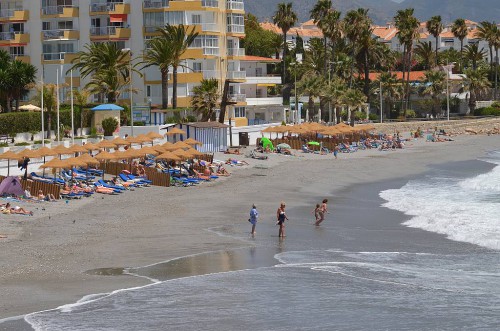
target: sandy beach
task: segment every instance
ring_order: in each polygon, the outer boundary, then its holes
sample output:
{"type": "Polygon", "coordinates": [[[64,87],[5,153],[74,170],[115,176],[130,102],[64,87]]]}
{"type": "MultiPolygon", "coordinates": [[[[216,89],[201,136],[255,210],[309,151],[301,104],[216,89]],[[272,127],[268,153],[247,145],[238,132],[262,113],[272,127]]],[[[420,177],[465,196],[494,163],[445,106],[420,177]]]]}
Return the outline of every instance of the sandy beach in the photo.
{"type": "MultiPolygon", "coordinates": [[[[492,150],[500,150],[500,139],[496,136],[457,136],[453,142],[427,143],[422,139],[409,142],[404,150],[391,151],[365,150],[350,154],[340,154],[337,160],[333,156],[307,155],[297,152],[296,156],[271,155],[268,160],[262,161],[246,158],[242,155],[230,157],[246,160],[250,165],[242,167],[230,167],[233,176],[195,187],[171,188],[148,187],[118,196],[97,196],[76,201],[26,205],[35,212],[35,216],[0,216],[0,233],[8,238],[0,239],[0,277],[3,293],[0,303],[0,319],[57,307],[61,305],[76,302],[86,295],[149,284],[149,279],[127,275],[115,275],[122,268],[136,268],[195,254],[232,250],[253,245],[247,233],[247,215],[252,202],[258,206],[262,222],[273,223],[278,202],[285,200],[290,215],[309,212],[318,197],[330,197],[335,214],[335,204],[341,201],[355,206],[359,202],[342,200],[350,188],[371,183],[405,179],[421,174],[432,166],[449,162],[473,160],[492,150]],[[235,236],[223,236],[211,229],[232,227],[242,231],[235,236]]],[[[293,222],[290,223],[287,240],[294,240],[293,222]]],[[[218,154],[216,158],[225,159],[228,155],[218,154]]],[[[257,236],[264,235],[258,227],[257,236]]]]}

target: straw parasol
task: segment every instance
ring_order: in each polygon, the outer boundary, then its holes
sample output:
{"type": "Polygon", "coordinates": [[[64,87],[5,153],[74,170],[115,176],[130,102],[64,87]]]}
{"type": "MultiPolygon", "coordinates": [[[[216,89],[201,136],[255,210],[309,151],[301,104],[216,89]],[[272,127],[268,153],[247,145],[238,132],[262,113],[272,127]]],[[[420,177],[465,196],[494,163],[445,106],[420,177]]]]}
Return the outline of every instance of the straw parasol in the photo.
{"type": "Polygon", "coordinates": [[[140,139],[144,142],[149,142],[153,141],[153,138],[151,138],[144,134],[141,134],[136,137],[136,138],[140,139]]]}
{"type": "Polygon", "coordinates": [[[173,146],[173,143],[166,141],[168,142],[166,142],[160,145],[163,147],[173,146]]]}
{"type": "Polygon", "coordinates": [[[100,148],[96,146],[97,145],[90,143],[88,143],[82,146],[88,151],[90,151],[99,150],[100,148]]]}
{"type": "Polygon", "coordinates": [[[84,161],[76,157],[73,157],[63,160],[69,167],[70,168],[75,167],[79,167],[77,166],[83,167],[87,165],[84,161]]]}
{"type": "Polygon", "coordinates": [[[184,144],[185,142],[186,144],[194,146],[195,145],[201,145],[199,146],[203,145],[203,143],[192,138],[187,138],[189,139],[184,140],[184,144]]]}
{"type": "Polygon", "coordinates": [[[58,153],[50,148],[49,148],[45,146],[37,150],[40,154],[40,155],[44,157],[49,156],[54,156],[58,155],[58,153]]]}
{"type": "Polygon", "coordinates": [[[103,140],[96,144],[97,147],[102,148],[117,148],[117,145],[112,142],[108,140],[103,140]]]}
{"type": "Polygon", "coordinates": [[[152,146],[153,149],[160,153],[166,152],[165,151],[164,147],[160,145],[155,145],[157,146],[152,146]]]}
{"type": "Polygon", "coordinates": [[[110,141],[117,146],[128,146],[132,143],[120,137],[117,137],[114,139],[110,141]]]}
{"type": "Polygon", "coordinates": [[[106,151],[103,151],[101,152],[95,156],[95,159],[99,160],[103,160],[105,161],[109,160],[113,160],[117,158],[117,155],[113,154],[115,153],[110,153],[106,151]]]}
{"type": "Polygon", "coordinates": [[[170,136],[178,134],[185,135],[186,133],[186,132],[176,127],[174,127],[174,128],[166,133],[166,135],[170,136]]]}
{"type": "Polygon", "coordinates": [[[165,151],[169,151],[171,152],[179,149],[179,147],[173,144],[171,144],[167,146],[162,146],[162,147],[165,151]]]}
{"type": "Polygon", "coordinates": [[[158,133],[152,131],[145,135],[148,137],[152,139],[163,139],[164,137],[164,136],[158,133]]]}
{"type": "Polygon", "coordinates": [[[193,158],[192,157],[192,155],[181,149],[177,149],[179,150],[172,151],[174,152],[172,153],[182,158],[187,159],[193,158]]]}
{"type": "Polygon", "coordinates": [[[176,149],[187,149],[191,147],[191,146],[186,143],[182,141],[179,141],[172,145],[178,148],[176,149]]]}
{"type": "Polygon", "coordinates": [[[11,151],[7,151],[1,154],[0,155],[0,159],[4,160],[8,160],[8,172],[7,176],[11,175],[10,174],[10,160],[19,160],[19,155],[11,151]]]}
{"type": "Polygon", "coordinates": [[[171,152],[165,152],[156,157],[156,160],[174,161],[182,161],[183,158],[182,158],[171,152]]]}
{"type": "Polygon", "coordinates": [[[150,147],[144,147],[140,149],[139,148],[138,152],[141,155],[145,155],[149,154],[154,155],[158,155],[161,153],[157,151],[154,148],[150,147]]]}
{"type": "Polygon", "coordinates": [[[139,157],[140,154],[137,152],[140,150],[136,149],[130,148],[125,151],[121,153],[121,158],[126,159],[131,159],[139,157]]]}
{"type": "Polygon", "coordinates": [[[67,168],[68,166],[68,165],[65,161],[55,158],[40,166],[40,168],[44,168],[42,169],[49,168],[56,169],[67,168]]]}
{"type": "Polygon", "coordinates": [[[193,156],[201,156],[205,154],[193,148],[189,148],[189,149],[185,151],[193,156]]]}
{"type": "Polygon", "coordinates": [[[86,153],[87,151],[88,150],[84,147],[80,145],[76,145],[76,144],[69,147],[69,150],[74,153],[86,153]]]}
{"type": "Polygon", "coordinates": [[[58,155],[68,154],[72,154],[72,152],[67,148],[62,145],[59,145],[51,149],[56,152],[57,152],[58,155]]]}
{"type": "Polygon", "coordinates": [[[100,163],[98,160],[88,154],[83,154],[79,156],[78,159],[83,162],[87,165],[99,165],[100,163]]]}
{"type": "Polygon", "coordinates": [[[42,156],[39,152],[38,150],[25,149],[20,152],[16,154],[20,157],[18,158],[21,159],[25,157],[32,158],[42,158],[42,156]]]}

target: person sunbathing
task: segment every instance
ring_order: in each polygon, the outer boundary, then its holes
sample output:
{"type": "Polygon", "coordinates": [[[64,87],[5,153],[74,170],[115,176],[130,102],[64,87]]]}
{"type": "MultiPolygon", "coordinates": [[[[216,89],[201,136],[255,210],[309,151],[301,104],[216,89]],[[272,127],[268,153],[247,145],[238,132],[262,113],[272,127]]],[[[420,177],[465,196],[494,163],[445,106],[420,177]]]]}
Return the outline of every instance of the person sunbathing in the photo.
{"type": "Polygon", "coordinates": [[[219,164],[217,167],[217,175],[224,176],[228,176],[231,174],[221,165],[223,164],[219,164]]]}
{"type": "Polygon", "coordinates": [[[99,186],[99,184],[96,188],[95,192],[97,193],[106,194],[114,194],[114,190],[111,188],[107,188],[103,186],[99,186]]]}
{"type": "Polygon", "coordinates": [[[15,214],[28,215],[33,216],[33,212],[32,211],[28,211],[23,208],[19,206],[11,207],[10,203],[8,203],[4,206],[0,207],[0,211],[4,214],[15,214]]]}
{"type": "Polygon", "coordinates": [[[46,201],[51,202],[57,201],[57,200],[53,194],[49,193],[46,195],[43,194],[42,190],[39,190],[38,193],[38,200],[42,201],[46,201]]]}

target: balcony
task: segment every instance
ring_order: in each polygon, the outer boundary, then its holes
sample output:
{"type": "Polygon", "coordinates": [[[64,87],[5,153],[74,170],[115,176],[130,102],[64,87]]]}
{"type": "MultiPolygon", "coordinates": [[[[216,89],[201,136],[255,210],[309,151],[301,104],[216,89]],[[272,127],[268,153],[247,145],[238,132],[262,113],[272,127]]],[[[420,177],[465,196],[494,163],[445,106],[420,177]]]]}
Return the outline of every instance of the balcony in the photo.
{"type": "Polygon", "coordinates": [[[246,80],[246,84],[280,84],[282,83],[281,76],[277,75],[272,75],[268,74],[270,75],[259,75],[251,76],[247,75],[246,80]]]}
{"type": "Polygon", "coordinates": [[[78,30],[64,30],[59,29],[55,30],[48,30],[42,31],[42,38],[44,41],[55,40],[79,40],[80,35],[78,30]]]}
{"type": "Polygon", "coordinates": [[[228,71],[227,74],[227,79],[241,80],[245,80],[246,78],[246,71],[228,71]]]}
{"type": "Polygon", "coordinates": [[[227,56],[240,57],[244,57],[245,55],[245,49],[243,48],[228,48],[227,51],[227,56]]]}
{"type": "Polygon", "coordinates": [[[246,102],[246,95],[244,94],[233,94],[229,95],[228,101],[236,103],[239,103],[246,102]]]}
{"type": "Polygon", "coordinates": [[[66,53],[60,52],[62,53],[45,53],[42,55],[43,61],[43,63],[48,64],[46,63],[59,64],[70,64],[77,57],[77,53],[66,53]]]}
{"type": "Polygon", "coordinates": [[[226,8],[227,10],[231,10],[244,11],[244,5],[243,1],[228,0],[226,4],[226,8]]]}
{"type": "Polygon", "coordinates": [[[245,33],[245,29],[244,25],[240,25],[230,24],[228,25],[227,26],[227,33],[238,34],[243,34],[245,33]]]}
{"type": "Polygon", "coordinates": [[[90,6],[90,14],[92,15],[115,14],[130,14],[130,4],[120,3],[92,3],[90,6]]]}
{"type": "Polygon", "coordinates": [[[30,58],[30,56],[22,55],[11,55],[11,59],[14,61],[20,61],[26,63],[31,63],[30,58]]]}
{"type": "Polygon", "coordinates": [[[219,7],[219,3],[218,0],[202,0],[202,7],[211,8],[217,8],[219,7]]]}
{"type": "Polygon", "coordinates": [[[29,18],[29,12],[28,10],[16,9],[6,9],[0,11],[0,21],[27,21],[29,18]]]}
{"type": "Polygon", "coordinates": [[[283,103],[283,98],[281,97],[268,97],[254,98],[250,98],[246,97],[246,102],[248,106],[256,106],[277,105],[282,105],[283,103]]]}
{"type": "Polygon", "coordinates": [[[206,79],[221,79],[221,76],[220,71],[216,70],[204,70],[202,71],[203,75],[203,78],[206,79]]]}
{"type": "Polygon", "coordinates": [[[143,7],[145,9],[155,9],[168,8],[169,6],[169,0],[146,0],[145,2],[144,0],[143,7]]]}
{"type": "Polygon", "coordinates": [[[128,28],[109,26],[107,27],[91,27],[90,32],[91,39],[129,39],[131,35],[131,30],[132,29],[128,28]]]}
{"type": "Polygon", "coordinates": [[[42,15],[42,19],[44,16],[45,18],[52,17],[68,18],[75,17],[79,17],[79,8],[78,8],[75,3],[74,5],[70,5],[50,6],[42,7],[41,11],[42,15]]]}
{"type": "Polygon", "coordinates": [[[220,25],[216,23],[202,23],[201,25],[202,31],[207,32],[221,32],[220,25]]]}
{"type": "Polygon", "coordinates": [[[0,45],[7,46],[11,44],[26,44],[30,42],[30,35],[24,32],[1,32],[0,35],[0,45]]]}

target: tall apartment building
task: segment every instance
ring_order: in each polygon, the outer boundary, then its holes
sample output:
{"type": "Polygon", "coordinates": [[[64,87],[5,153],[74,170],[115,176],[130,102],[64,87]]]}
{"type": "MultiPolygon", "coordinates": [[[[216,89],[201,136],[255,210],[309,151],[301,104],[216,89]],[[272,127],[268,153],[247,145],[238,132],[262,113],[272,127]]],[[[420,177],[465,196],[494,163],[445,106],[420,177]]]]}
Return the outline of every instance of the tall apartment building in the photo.
{"type": "MultiPolygon", "coordinates": [[[[0,48],[8,51],[12,57],[35,65],[38,69],[39,75],[44,71],[44,82],[56,83],[57,72],[60,72],[60,81],[66,83],[61,95],[69,90],[71,76],[67,72],[77,52],[89,43],[110,42],[116,43],[120,49],[130,49],[134,58],[138,57],[144,52],[148,40],[159,33],[155,30],[168,24],[183,24],[194,27],[200,34],[185,55],[185,68],[179,68],[178,85],[178,107],[188,107],[192,89],[204,78],[215,78],[222,81],[226,79],[231,79],[230,92],[232,99],[238,103],[228,110],[234,115],[245,115],[246,99],[240,88],[241,83],[246,82],[246,72],[241,64],[245,59],[244,49],[240,48],[240,40],[244,35],[244,0],[0,0],[0,48]]],[[[157,67],[150,67],[142,71],[142,77],[137,74],[133,75],[133,89],[139,92],[133,95],[134,103],[143,103],[161,104],[161,76],[157,67]]],[[[83,87],[88,80],[80,78],[79,72],[73,72],[73,87],[83,87]]],[[[124,102],[130,99],[126,90],[120,97],[124,102]]],[[[172,85],[170,80],[169,96],[172,97],[172,85]]]]}

